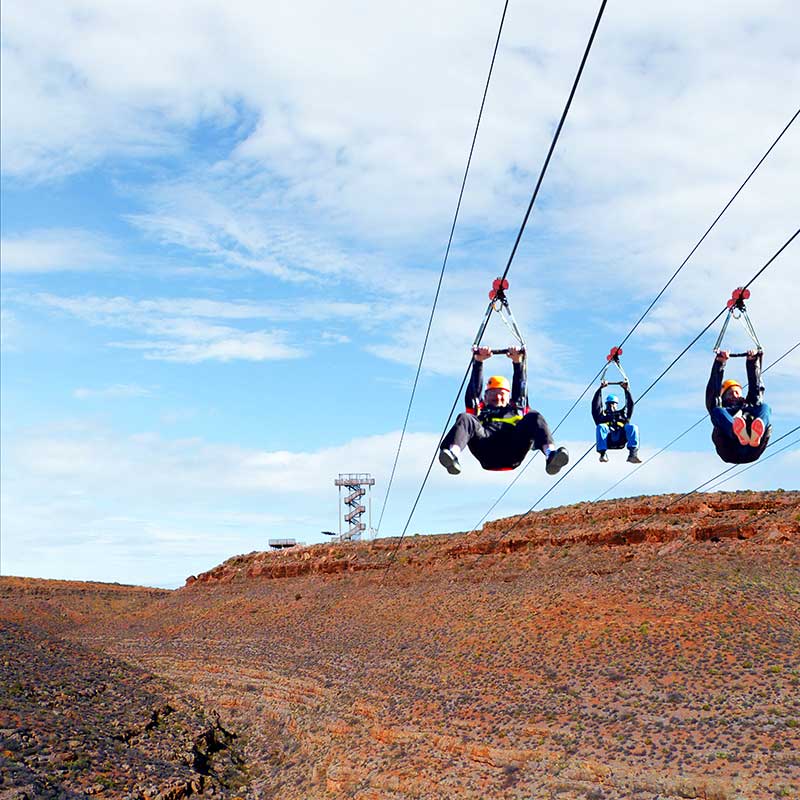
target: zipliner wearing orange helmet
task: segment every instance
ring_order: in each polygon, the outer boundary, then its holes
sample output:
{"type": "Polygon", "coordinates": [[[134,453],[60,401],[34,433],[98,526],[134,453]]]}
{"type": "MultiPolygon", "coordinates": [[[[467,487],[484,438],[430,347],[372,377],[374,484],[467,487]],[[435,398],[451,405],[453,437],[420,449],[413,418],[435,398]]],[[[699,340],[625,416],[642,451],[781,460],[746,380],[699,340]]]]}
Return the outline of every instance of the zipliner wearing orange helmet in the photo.
{"type": "Polygon", "coordinates": [[[763,402],[764,387],[761,381],[761,368],[762,352],[758,350],[748,350],[746,361],[748,384],[747,397],[743,396],[741,384],[735,380],[723,380],[725,366],[730,356],[728,351],[720,350],[715,357],[706,391],[706,405],[713,424],[712,439],[718,454],[724,462],[738,464],[756,461],[766,448],[771,433],[770,420],[770,406],[763,402]]]}
{"type": "Polygon", "coordinates": [[[439,460],[451,475],[462,472],[458,457],[466,446],[486,470],[504,470],[517,468],[531,449],[541,450],[546,458],[545,468],[548,474],[555,475],[570,459],[565,447],[555,448],[550,430],[543,416],[527,406],[525,355],[523,350],[512,347],[506,351],[514,366],[513,387],[504,376],[490,376],[481,400],[483,381],[483,362],[492,356],[492,349],[483,347],[474,352],[471,378],[465,394],[467,412],[459,414],[454,425],[442,441],[439,460]]]}

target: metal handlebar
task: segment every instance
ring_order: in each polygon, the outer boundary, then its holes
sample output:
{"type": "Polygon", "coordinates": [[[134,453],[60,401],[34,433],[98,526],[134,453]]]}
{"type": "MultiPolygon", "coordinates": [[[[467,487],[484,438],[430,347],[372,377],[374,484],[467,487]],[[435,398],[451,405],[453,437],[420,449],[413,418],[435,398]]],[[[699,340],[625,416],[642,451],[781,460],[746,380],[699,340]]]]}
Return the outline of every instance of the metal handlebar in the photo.
{"type": "MultiPolygon", "coordinates": [[[[499,354],[506,355],[509,353],[510,348],[504,348],[500,349],[490,349],[491,354],[495,355],[499,354]]],[[[526,351],[525,347],[517,348],[519,352],[525,353],[526,351]]],[[[474,346],[473,353],[478,352],[478,348],[474,346]]]]}
{"type": "MultiPolygon", "coordinates": [[[[750,352],[741,352],[739,353],[729,353],[727,358],[735,358],[746,357],[750,356],[750,352]]],[[[756,356],[763,353],[761,349],[755,351],[756,356]]],[[[714,351],[718,354],[721,350],[714,351]]]]}

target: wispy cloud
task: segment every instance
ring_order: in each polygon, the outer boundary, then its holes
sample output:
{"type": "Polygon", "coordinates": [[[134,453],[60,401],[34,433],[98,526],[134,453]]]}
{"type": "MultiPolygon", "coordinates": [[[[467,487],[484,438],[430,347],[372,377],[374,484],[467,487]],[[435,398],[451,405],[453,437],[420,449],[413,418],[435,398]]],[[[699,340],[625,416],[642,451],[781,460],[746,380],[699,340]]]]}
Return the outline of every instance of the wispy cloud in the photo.
{"type": "MultiPolygon", "coordinates": [[[[5,427],[4,514],[29,552],[62,570],[90,564],[99,541],[115,575],[147,581],[142,540],[188,572],[198,569],[183,542],[192,540],[208,566],[238,549],[255,549],[268,533],[295,535],[332,527],[331,477],[349,469],[387,476],[399,436],[397,427],[421,348],[501,8],[499,3],[434,1],[421,14],[379,3],[337,4],[316,0],[264,5],[238,0],[223,4],[38,0],[2,3],[2,168],[10,212],[3,233],[3,347],[11,351],[3,388],[26,420],[5,427]],[[363,436],[348,442],[350,427],[310,418],[288,450],[252,447],[250,427],[217,409],[246,406],[247,378],[270,380],[270,370],[249,370],[250,362],[287,358],[304,397],[317,393],[323,373],[335,394],[350,374],[351,360],[372,380],[363,436]],[[151,418],[197,434],[191,441],[99,431],[36,431],[35,413],[52,420],[64,413],[45,399],[24,405],[24,391],[46,373],[61,398],[75,389],[87,418],[99,402],[155,386],[151,418]],[[186,371],[199,385],[217,370],[245,377],[239,387],[206,383],[202,396],[186,398],[186,371]],[[267,504],[276,517],[258,523],[267,504]]],[[[793,112],[799,75],[794,4],[787,0],[654,4],[620,0],[609,5],[565,128],[509,275],[511,304],[528,342],[531,399],[553,424],[672,273],[793,112]]],[[[463,374],[492,279],[503,271],[596,10],[577,0],[560,3],[511,3],[434,323],[412,426],[433,431],[449,404],[449,377],[463,374]]],[[[626,346],[624,360],[637,393],[657,375],[796,227],[795,195],[800,173],[800,122],[796,124],[626,346]]],[[[715,330],[708,333],[636,411],[646,449],[671,437],[671,428],[700,414],[715,330]]],[[[484,474],[470,460],[458,482],[436,469],[417,516],[420,531],[465,528],[484,512],[483,498],[505,487],[507,476],[484,474]]],[[[797,243],[754,285],[751,315],[771,359],[793,343],[797,243]]],[[[705,432],[651,473],[643,469],[630,491],[681,490],[717,465],[705,432]]],[[[438,437],[417,431],[405,439],[387,532],[400,526],[438,437]]],[[[589,462],[547,501],[585,499],[608,479],[609,468],[589,462]]],[[[780,425],[792,411],[791,387],[800,362],[788,360],[766,381],[780,425]]],[[[525,508],[550,484],[537,462],[499,513],[525,508]]],[[[559,432],[580,453],[590,424],[587,400],[559,432]]],[[[493,320],[484,342],[505,347],[510,335],[493,320]]],[[[796,483],[798,466],[788,458],[771,462],[796,483]]],[[[753,487],[769,484],[768,469],[746,473],[753,487]]]]}
{"type": "MultiPolygon", "coordinates": [[[[280,316],[291,318],[290,308],[282,310],[242,303],[209,301],[197,299],[139,301],[121,297],[63,297],[50,294],[29,295],[19,294],[13,298],[20,304],[64,312],[92,325],[133,331],[135,335],[145,334],[148,338],[108,342],[108,346],[139,350],[147,359],[189,363],[241,360],[258,361],[300,358],[305,354],[305,349],[292,345],[290,333],[281,329],[247,331],[225,324],[213,324],[212,320],[246,320],[280,316]]],[[[307,316],[347,317],[353,310],[348,303],[342,308],[332,307],[327,313],[307,308],[307,316]]]]}
{"type": "Polygon", "coordinates": [[[230,328],[216,326],[212,333],[198,334],[197,338],[202,338],[206,340],[186,342],[162,340],[155,340],[124,342],[111,342],[109,346],[118,348],[140,350],[146,359],[187,363],[197,363],[205,361],[218,361],[227,362],[235,360],[256,361],[278,360],[299,358],[305,355],[304,351],[286,343],[287,335],[283,332],[263,332],[243,333],[230,328]]]}
{"type": "Polygon", "coordinates": [[[112,246],[105,238],[84,230],[56,229],[42,229],[19,235],[11,235],[4,237],[0,243],[0,269],[6,273],[41,273],[61,271],[81,271],[113,268],[118,262],[118,257],[114,254],[112,246]]]}
{"type": "Polygon", "coordinates": [[[73,392],[73,396],[78,399],[86,400],[95,399],[122,399],[126,398],[151,396],[153,393],[150,389],[133,384],[115,384],[110,386],[99,388],[94,388],[78,387],[73,392]]]}

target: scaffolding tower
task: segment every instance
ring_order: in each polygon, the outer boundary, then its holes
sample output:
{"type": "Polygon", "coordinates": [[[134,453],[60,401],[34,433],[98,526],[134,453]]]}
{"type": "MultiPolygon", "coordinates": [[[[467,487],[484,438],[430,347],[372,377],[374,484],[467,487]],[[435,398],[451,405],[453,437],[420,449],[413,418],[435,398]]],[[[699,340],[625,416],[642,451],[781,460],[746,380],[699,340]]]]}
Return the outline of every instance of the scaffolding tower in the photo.
{"type": "Polygon", "coordinates": [[[344,504],[346,510],[339,518],[339,541],[346,541],[360,540],[361,533],[368,528],[361,520],[362,515],[368,512],[369,531],[372,532],[371,517],[371,496],[370,489],[375,483],[374,477],[367,473],[349,473],[340,474],[334,483],[339,489],[339,502],[344,504]],[[348,526],[348,530],[342,531],[342,518],[348,526]],[[348,490],[345,496],[342,500],[342,489],[348,490]],[[363,504],[366,496],[366,505],[363,504]]]}

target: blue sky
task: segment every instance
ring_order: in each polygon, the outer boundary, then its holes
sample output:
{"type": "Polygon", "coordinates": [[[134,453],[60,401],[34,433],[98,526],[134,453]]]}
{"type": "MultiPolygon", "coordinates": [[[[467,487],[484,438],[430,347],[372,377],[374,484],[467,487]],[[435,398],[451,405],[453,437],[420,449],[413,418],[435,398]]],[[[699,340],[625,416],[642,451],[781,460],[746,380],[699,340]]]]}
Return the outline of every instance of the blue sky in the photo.
{"type": "MultiPolygon", "coordinates": [[[[236,553],[265,549],[268,538],[293,537],[311,544],[337,528],[338,472],[374,473],[373,522],[377,522],[403,421],[503,4],[499,2],[369,3],[190,3],[9,2],[2,7],[2,569],[9,574],[174,586],[236,553]]],[[[797,109],[800,55],[792,3],[677,2],[665,5],[610,2],[571,112],[510,273],[510,301],[528,342],[531,403],[555,425],[797,109]]],[[[379,536],[401,532],[462,378],[491,283],[505,265],[597,10],[596,3],[511,1],[409,430],[379,536]]],[[[797,229],[800,125],[796,122],[625,348],[624,362],[637,395],[797,229]]],[[[635,412],[647,457],[701,416],[715,330],[708,333],[652,391],[635,412]]],[[[436,466],[408,531],[430,533],[471,529],[511,480],[468,465],[457,479],[436,466]]],[[[754,285],[750,311],[770,363],[797,342],[798,247],[796,240],[754,285]]],[[[703,425],[614,491],[616,496],[687,490],[722,469],[703,425]]],[[[594,498],[629,470],[620,454],[607,465],[588,458],[545,502],[554,505],[594,498]]],[[[766,376],[777,436],[798,424],[799,349],[766,376]]],[[[722,488],[799,488],[800,458],[794,447],[722,488]]],[[[535,462],[492,515],[525,511],[553,483],[535,462]]],[[[587,397],[557,434],[576,456],[593,440],[587,397]]],[[[505,330],[495,321],[484,340],[497,348],[510,344],[505,330]]],[[[510,362],[500,358],[491,370],[510,373],[510,362]]]]}

